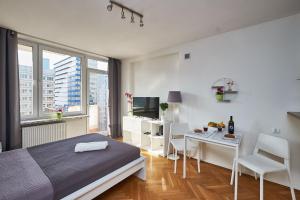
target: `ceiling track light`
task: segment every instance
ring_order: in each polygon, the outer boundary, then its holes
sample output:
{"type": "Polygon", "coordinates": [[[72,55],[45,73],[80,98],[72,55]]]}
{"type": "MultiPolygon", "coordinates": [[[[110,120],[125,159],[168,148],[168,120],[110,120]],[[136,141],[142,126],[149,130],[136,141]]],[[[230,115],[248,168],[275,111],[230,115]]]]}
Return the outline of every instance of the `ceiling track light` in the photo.
{"type": "Polygon", "coordinates": [[[121,18],[123,19],[127,18],[125,16],[124,9],[123,7],[121,13],[121,18]]]}
{"type": "Polygon", "coordinates": [[[107,10],[110,11],[112,11],[113,4],[111,2],[110,5],[107,6],[107,10]]]}
{"type": "Polygon", "coordinates": [[[140,27],[143,27],[144,26],[143,19],[144,18],[140,17],[140,27]]]}
{"type": "Polygon", "coordinates": [[[135,15],[140,18],[140,27],[143,27],[144,26],[143,19],[143,15],[140,13],[130,8],[128,8],[128,7],[117,2],[112,0],[110,0],[109,3],[111,3],[107,6],[107,10],[110,11],[112,11],[113,6],[115,6],[121,8],[121,19],[125,19],[126,18],[125,15],[125,11],[129,12],[130,14],[131,12],[131,21],[129,22],[134,23],[135,23],[134,16],[135,15]]]}
{"type": "Polygon", "coordinates": [[[134,16],[132,11],[131,18],[131,23],[132,23],[136,22],[134,20],[134,16]]]}

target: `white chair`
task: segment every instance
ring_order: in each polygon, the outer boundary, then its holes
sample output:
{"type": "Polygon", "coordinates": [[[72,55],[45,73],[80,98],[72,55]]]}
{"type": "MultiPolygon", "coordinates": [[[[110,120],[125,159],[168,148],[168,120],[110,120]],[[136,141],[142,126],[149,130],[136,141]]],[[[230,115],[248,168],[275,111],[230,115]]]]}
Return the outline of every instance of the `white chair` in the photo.
{"type": "MultiPolygon", "coordinates": [[[[189,128],[187,123],[172,123],[170,126],[170,130],[168,146],[168,154],[170,151],[170,145],[174,146],[173,147],[173,153],[175,149],[174,162],[175,160],[174,167],[174,173],[176,173],[177,168],[178,152],[183,152],[184,150],[184,134],[188,132],[189,128]]],[[[187,147],[187,155],[190,155],[191,152],[197,148],[197,161],[198,171],[200,174],[200,159],[199,144],[188,142],[187,147]]]]}
{"type": "MultiPolygon", "coordinates": [[[[245,156],[238,159],[237,164],[245,167],[253,171],[254,171],[256,177],[256,173],[260,175],[260,200],[263,200],[263,183],[264,175],[267,173],[286,171],[288,176],[292,198],[293,200],[297,199],[295,197],[294,188],[292,183],[289,162],[289,145],[287,140],[282,138],[264,134],[260,134],[257,141],[256,146],[252,155],[245,156]],[[283,159],[283,163],[278,161],[266,155],[269,154],[283,159]]],[[[235,182],[235,188],[238,184],[238,181],[235,182]]]]}

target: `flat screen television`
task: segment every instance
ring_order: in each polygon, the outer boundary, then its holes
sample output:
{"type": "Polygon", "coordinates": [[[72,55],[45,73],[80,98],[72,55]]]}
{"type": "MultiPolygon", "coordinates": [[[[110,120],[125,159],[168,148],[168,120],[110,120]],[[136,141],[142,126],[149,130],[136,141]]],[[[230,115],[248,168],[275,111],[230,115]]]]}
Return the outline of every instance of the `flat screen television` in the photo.
{"type": "Polygon", "coordinates": [[[133,115],[136,116],[146,117],[156,119],[160,118],[159,117],[159,97],[133,97],[133,115]]]}

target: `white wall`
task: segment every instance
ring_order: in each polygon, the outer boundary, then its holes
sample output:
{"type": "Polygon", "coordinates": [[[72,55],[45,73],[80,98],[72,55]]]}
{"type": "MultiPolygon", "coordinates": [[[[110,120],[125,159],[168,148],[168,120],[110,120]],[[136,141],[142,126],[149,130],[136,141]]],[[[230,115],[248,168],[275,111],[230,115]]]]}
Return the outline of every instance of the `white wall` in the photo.
{"type": "MultiPolygon", "coordinates": [[[[293,177],[297,188],[300,189],[300,159],[298,159],[300,151],[300,120],[286,115],[288,111],[300,111],[300,82],[295,79],[300,76],[300,14],[293,16],[226,33],[209,38],[203,39],[160,51],[146,56],[124,61],[122,78],[123,92],[127,91],[132,92],[136,96],[160,96],[162,101],[166,101],[168,90],[181,90],[183,95],[183,102],[180,108],[180,121],[189,122],[191,128],[200,127],[204,122],[213,121],[223,121],[227,123],[229,116],[233,114],[237,130],[245,134],[241,148],[243,154],[250,153],[253,149],[258,133],[262,132],[271,133],[271,128],[281,128],[280,136],[289,139],[291,149],[291,162],[293,177]],[[217,103],[210,88],[213,82],[222,77],[232,78],[239,86],[240,91],[236,99],[231,103],[217,103]],[[191,60],[183,60],[184,53],[191,53],[191,60]]],[[[230,168],[233,155],[231,151],[213,146],[207,146],[205,161],[230,168]]],[[[271,180],[282,184],[287,184],[284,174],[268,176],[271,180]]],[[[123,98],[123,113],[126,114],[126,102],[123,98]]]]}

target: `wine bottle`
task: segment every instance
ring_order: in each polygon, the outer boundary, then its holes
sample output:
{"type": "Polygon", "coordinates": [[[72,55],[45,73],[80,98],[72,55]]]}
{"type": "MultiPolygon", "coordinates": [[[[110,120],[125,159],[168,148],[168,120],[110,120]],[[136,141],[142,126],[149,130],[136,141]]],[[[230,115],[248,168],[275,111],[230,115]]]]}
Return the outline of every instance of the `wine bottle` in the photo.
{"type": "Polygon", "coordinates": [[[230,134],[234,134],[234,123],[233,118],[234,117],[230,116],[230,119],[228,123],[228,133],[230,134]]]}

